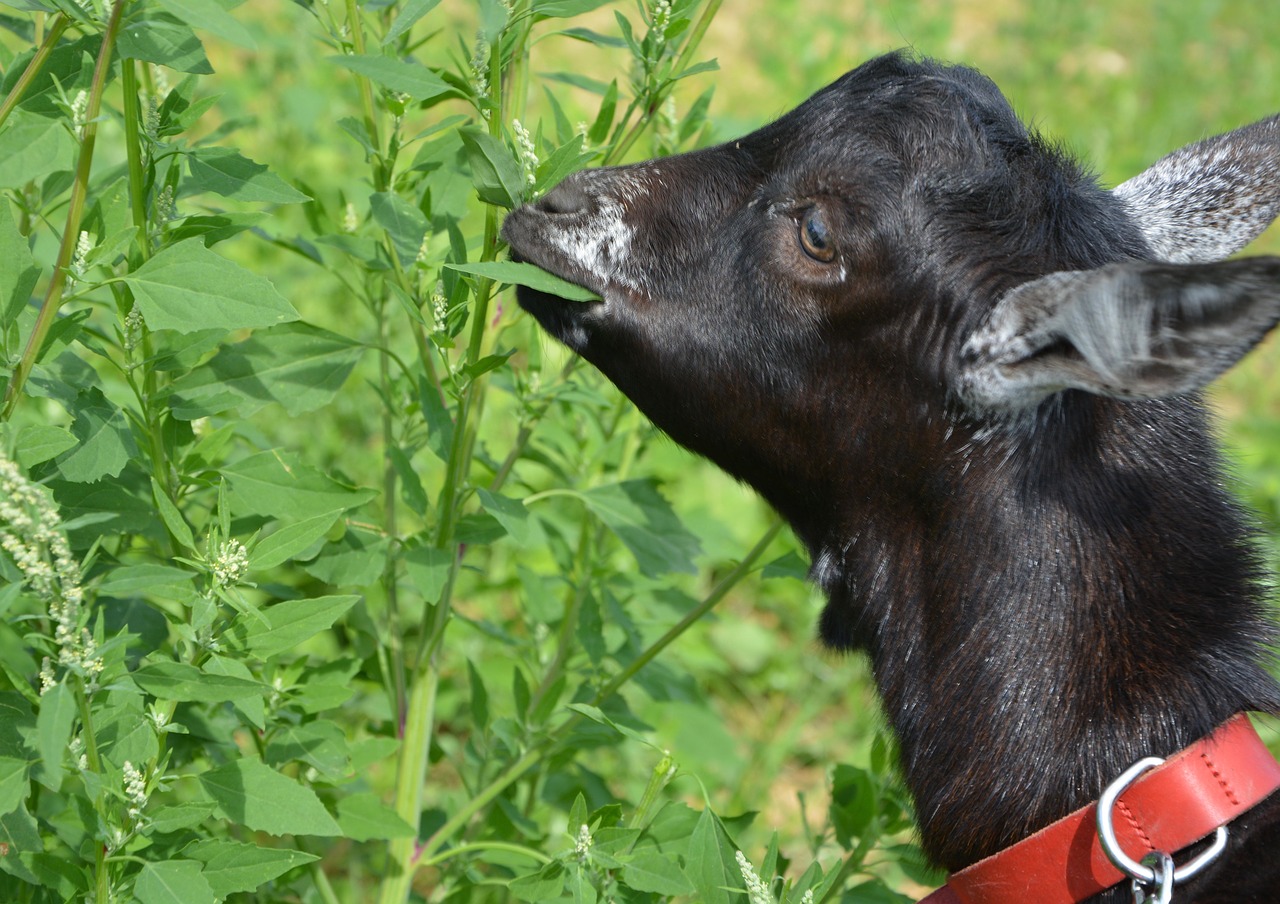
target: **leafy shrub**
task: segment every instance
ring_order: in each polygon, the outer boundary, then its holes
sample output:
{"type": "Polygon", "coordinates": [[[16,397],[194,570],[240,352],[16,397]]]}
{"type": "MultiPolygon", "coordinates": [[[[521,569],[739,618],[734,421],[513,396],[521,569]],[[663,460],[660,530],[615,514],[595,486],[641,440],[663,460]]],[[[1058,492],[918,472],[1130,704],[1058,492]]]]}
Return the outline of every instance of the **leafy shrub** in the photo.
{"type": "MultiPolygon", "coordinates": [[[[795,863],[749,833],[750,815],[717,815],[691,775],[672,793],[678,767],[636,709],[679,702],[695,730],[711,704],[688,676],[656,659],[778,547],[778,524],[760,523],[758,544],[709,587],[690,577],[701,543],[636,464],[663,448],[627,403],[536,335],[501,286],[547,275],[501,261],[500,216],[580,167],[690,147],[703,136],[709,89],[672,116],[671,92],[715,69],[697,51],[719,0],[659,0],[600,15],[601,0],[481,0],[460,20],[429,0],[300,2],[300,12],[259,12],[261,29],[292,43],[299,21],[310,29],[312,65],[332,96],[341,148],[309,148],[276,173],[251,158],[252,133],[208,90],[207,38],[251,56],[257,39],[229,0],[25,0],[1,23],[30,47],[6,62],[0,128],[0,350],[5,361],[0,466],[0,896],[9,901],[139,902],[430,900],[825,900],[856,878],[859,900],[899,900],[868,868],[876,858],[925,882],[884,742],[867,768],[837,767],[827,817],[808,839],[812,863],[795,863]],[[530,54],[545,41],[607,54],[626,74],[605,83],[581,72],[552,73],[537,91],[530,54]]],[[[783,555],[768,573],[794,574],[794,555],[783,555]]]]}

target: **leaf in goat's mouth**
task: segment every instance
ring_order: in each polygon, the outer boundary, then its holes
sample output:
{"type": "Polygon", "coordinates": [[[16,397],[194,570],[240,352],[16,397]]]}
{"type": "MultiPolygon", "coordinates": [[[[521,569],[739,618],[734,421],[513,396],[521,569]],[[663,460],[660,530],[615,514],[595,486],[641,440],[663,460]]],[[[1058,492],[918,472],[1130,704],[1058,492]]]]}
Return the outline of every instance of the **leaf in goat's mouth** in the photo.
{"type": "Polygon", "coordinates": [[[497,261],[465,264],[445,263],[446,268],[469,274],[488,278],[499,282],[524,286],[571,301],[601,301],[600,296],[585,288],[565,280],[533,264],[510,261],[497,261]]]}

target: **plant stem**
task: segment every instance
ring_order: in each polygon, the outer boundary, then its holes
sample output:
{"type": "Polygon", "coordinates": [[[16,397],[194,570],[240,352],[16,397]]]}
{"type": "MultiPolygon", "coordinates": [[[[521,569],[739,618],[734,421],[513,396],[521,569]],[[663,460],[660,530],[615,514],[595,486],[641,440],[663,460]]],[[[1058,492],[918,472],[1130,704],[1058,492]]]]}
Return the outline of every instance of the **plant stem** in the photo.
{"type": "MultiPolygon", "coordinates": [[[[416,826],[420,816],[422,791],[425,784],[439,675],[429,661],[428,666],[421,675],[415,677],[408,705],[397,774],[395,808],[398,815],[411,825],[416,826]]],[[[389,849],[393,873],[382,884],[379,900],[380,904],[403,904],[408,898],[419,855],[415,850],[417,839],[416,834],[392,840],[389,849]]]]}
{"type": "MultiPolygon", "coordinates": [[[[369,79],[362,75],[356,75],[356,81],[360,91],[362,112],[370,145],[374,148],[374,181],[375,191],[386,191],[389,177],[382,155],[382,148],[376,116],[372,85],[369,79]]],[[[346,0],[347,25],[355,52],[361,55],[365,54],[365,41],[357,0],[346,0]]]]}
{"type": "Polygon", "coordinates": [[[68,272],[78,240],[87,193],[103,93],[108,74],[111,55],[124,10],[130,0],[117,0],[106,28],[96,65],[86,109],[79,156],[68,205],[68,212],[61,243],[48,289],[27,344],[7,386],[0,420],[7,420],[11,415],[40,352],[60,306],[68,272]]]}
{"type": "MultiPolygon", "coordinates": [[[[81,723],[81,732],[85,745],[85,758],[88,769],[98,776],[102,777],[102,765],[96,741],[88,698],[82,681],[74,678],[74,695],[78,706],[81,723]]],[[[95,884],[96,904],[107,904],[110,899],[110,877],[107,864],[107,853],[105,844],[98,841],[95,845],[95,884]]],[[[100,797],[94,802],[100,819],[105,819],[100,797]]]]}
{"type": "Polygon", "coordinates": [[[742,560],[725,576],[699,605],[690,611],[675,625],[631,662],[600,690],[592,701],[592,705],[598,705],[614,694],[664,649],[716,606],[753,568],[755,563],[781,530],[783,522],[775,518],[774,522],[742,560]]]}
{"type": "Polygon", "coordinates": [[[8,95],[0,106],[0,127],[4,124],[10,114],[21,101],[27,90],[47,61],[61,36],[71,22],[65,14],[58,14],[54,19],[39,48],[8,95]]]}
{"type": "Polygon", "coordinates": [[[137,230],[135,241],[140,261],[144,262],[150,258],[151,250],[147,227],[147,190],[142,149],[142,131],[140,127],[143,116],[139,99],[140,89],[136,68],[136,61],[132,59],[121,59],[124,122],[128,171],[129,201],[134,225],[137,230]]]}
{"type": "MultiPolygon", "coordinates": [[[[615,693],[663,650],[720,602],[751,570],[781,529],[783,523],[777,519],[739,563],[716,586],[706,598],[601,689],[591,701],[591,705],[597,706],[615,693]]],[[[424,842],[419,852],[420,862],[431,858],[439,848],[500,794],[553,751],[559,738],[563,738],[584,717],[575,712],[545,740],[532,747],[465,803],[433,834],[424,842]]]]}
{"type": "MultiPolygon", "coordinates": [[[[397,581],[397,560],[399,549],[397,522],[398,475],[394,465],[391,452],[395,443],[394,420],[389,406],[392,395],[392,380],[388,355],[378,355],[378,381],[383,404],[381,419],[383,451],[383,511],[385,533],[392,541],[389,545],[382,576],[389,622],[388,638],[391,655],[391,668],[394,685],[394,707],[397,725],[404,725],[406,717],[406,680],[397,581]]],[[[380,346],[389,347],[390,339],[385,295],[375,304],[380,346]]]]}
{"type": "Polygon", "coordinates": [[[448,851],[429,859],[420,862],[419,866],[432,866],[458,855],[477,851],[498,850],[523,855],[544,864],[551,862],[552,858],[535,849],[515,844],[495,841],[486,841],[455,846],[448,851]]]}

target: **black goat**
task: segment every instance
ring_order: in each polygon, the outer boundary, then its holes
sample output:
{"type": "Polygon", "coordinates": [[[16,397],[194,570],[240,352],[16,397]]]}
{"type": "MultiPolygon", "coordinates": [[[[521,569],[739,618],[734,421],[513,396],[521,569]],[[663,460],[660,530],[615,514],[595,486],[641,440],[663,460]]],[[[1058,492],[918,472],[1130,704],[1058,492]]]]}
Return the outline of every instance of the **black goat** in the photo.
{"type": "MultiPolygon", "coordinates": [[[[503,232],[515,255],[598,292],[604,302],[578,304],[522,288],[518,300],[550,333],[592,362],[670,436],[756,488],[792,525],[812,555],[812,577],[829,596],[819,631],[832,648],[867,650],[900,747],[927,854],[952,871],[995,852],[1090,801],[1139,756],[1169,756],[1243,710],[1280,712],[1280,688],[1265,667],[1274,640],[1251,523],[1224,488],[1223,468],[1197,391],[1255,345],[1280,317],[1280,258],[1223,261],[1262,232],[1280,210],[1280,116],[1180,150],[1113,191],[1023,125],[995,85],[976,71],[893,54],[867,62],[771,125],[722,146],[643,164],[582,172],[507,218],[503,232]]],[[[1280,902],[1280,793],[1232,824],[1229,854],[1178,890],[1177,901],[1280,902]]],[[[1124,887],[1095,898],[1127,901],[1124,887]]]]}

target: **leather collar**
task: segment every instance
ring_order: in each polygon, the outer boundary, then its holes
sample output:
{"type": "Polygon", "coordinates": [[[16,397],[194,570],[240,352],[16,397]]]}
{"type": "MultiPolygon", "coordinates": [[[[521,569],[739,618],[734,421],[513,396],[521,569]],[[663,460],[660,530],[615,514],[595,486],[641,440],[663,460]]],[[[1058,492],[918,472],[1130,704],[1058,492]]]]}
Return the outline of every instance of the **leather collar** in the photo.
{"type": "MultiPolygon", "coordinates": [[[[1115,831],[1123,849],[1136,861],[1152,851],[1177,852],[1210,834],[1280,789],[1280,765],[1258,736],[1247,716],[1240,714],[1142,776],[1122,794],[1115,808],[1115,831]]],[[[1033,899],[1038,904],[1077,904],[1127,879],[1105,856],[1096,832],[1096,804],[1089,804],[1021,841],[950,876],[946,885],[923,900],[919,904],[1022,904],[1033,899]]]]}

